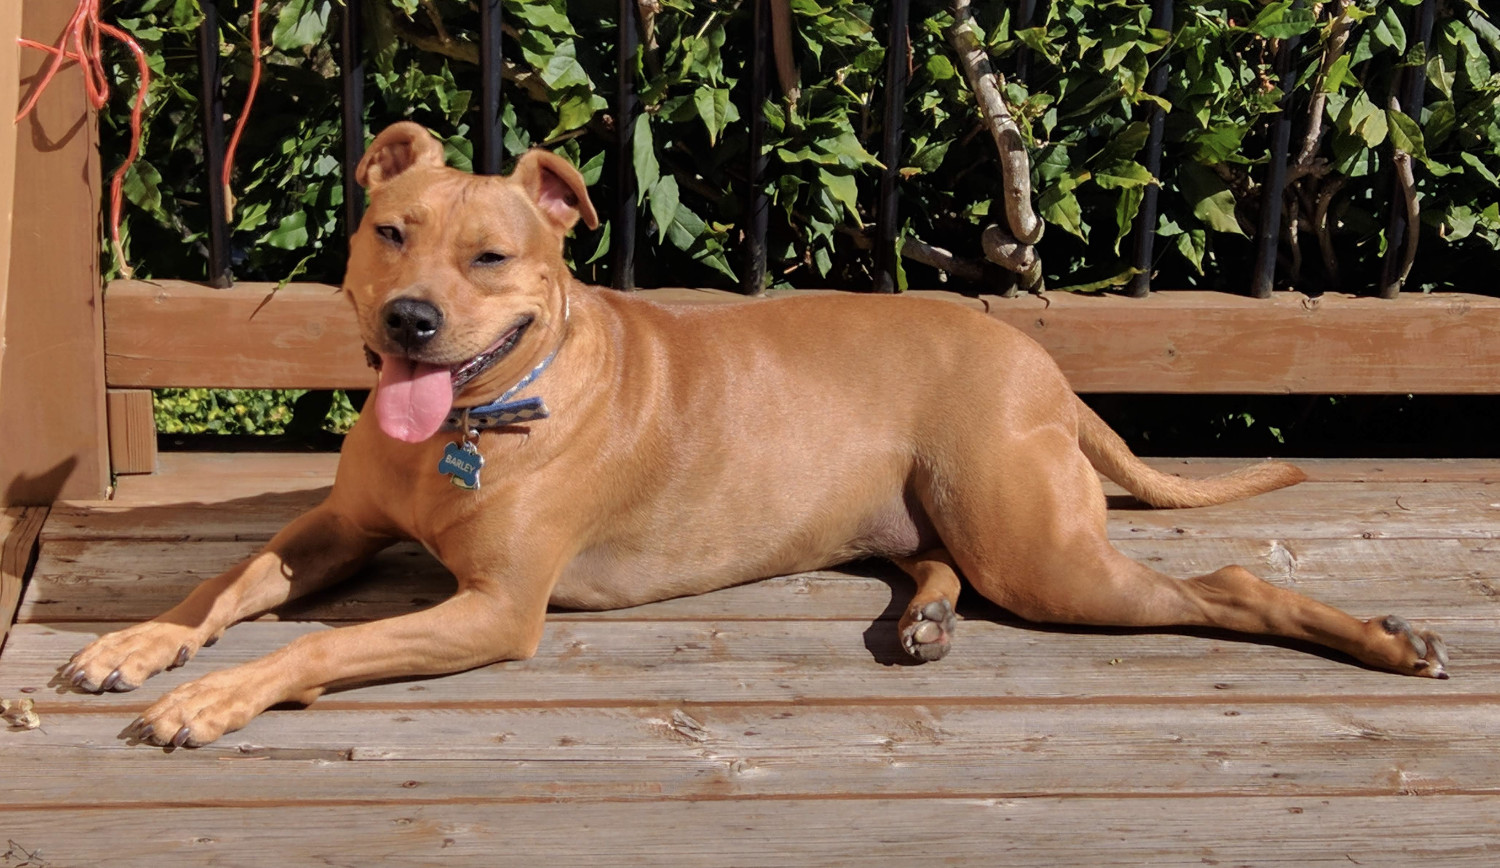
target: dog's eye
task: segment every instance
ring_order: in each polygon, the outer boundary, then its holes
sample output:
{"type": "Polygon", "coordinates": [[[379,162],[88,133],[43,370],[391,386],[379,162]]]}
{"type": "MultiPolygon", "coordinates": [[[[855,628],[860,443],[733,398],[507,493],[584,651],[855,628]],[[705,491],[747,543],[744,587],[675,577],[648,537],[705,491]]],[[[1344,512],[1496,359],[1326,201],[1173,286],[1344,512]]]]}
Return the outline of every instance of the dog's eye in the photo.
{"type": "Polygon", "coordinates": [[[394,245],[399,246],[403,244],[404,238],[400,229],[393,225],[377,225],[376,230],[377,234],[394,245]]]}
{"type": "Polygon", "coordinates": [[[504,255],[490,250],[477,255],[473,264],[481,266],[496,265],[503,262],[508,258],[504,255]]]}

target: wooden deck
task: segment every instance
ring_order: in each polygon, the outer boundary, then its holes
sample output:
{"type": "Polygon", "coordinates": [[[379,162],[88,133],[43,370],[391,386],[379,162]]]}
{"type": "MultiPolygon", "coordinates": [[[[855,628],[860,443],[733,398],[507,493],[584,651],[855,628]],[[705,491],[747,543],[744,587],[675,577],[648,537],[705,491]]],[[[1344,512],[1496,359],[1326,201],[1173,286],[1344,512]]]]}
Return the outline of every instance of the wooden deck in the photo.
{"type": "MultiPolygon", "coordinates": [[[[1116,491],[1110,532],[1123,550],[1178,575],[1235,563],[1364,616],[1398,613],[1439,628],[1453,648],[1452,680],[1440,682],[1375,673],[1314,649],[1201,634],[1048,629],[1024,625],[969,596],[952,655],[937,664],[905,665],[893,627],[910,587],[885,568],[791,578],[620,612],[554,614],[537,658],[448,677],[344,690],[303,709],[274,710],[208,748],[170,751],[122,742],[119,731],[162,691],[204,672],[262,654],[311,629],[405,612],[443,597],[452,581],[419,547],[397,547],[354,583],[266,619],[238,626],[191,664],[129,694],[83,695],[51,684],[58,666],[95,634],[159,613],[200,580],[234,563],[317,498],[331,477],[332,456],[164,454],[159,475],[122,478],[113,502],[58,504],[42,526],[38,559],[0,662],[0,697],[36,699],[41,730],[0,732],[6,795],[0,815],[0,866],[289,865],[525,864],[606,866],[648,863],[791,866],[822,864],[1495,866],[1500,856],[1500,461],[1306,461],[1312,482],[1236,505],[1181,512],[1140,510],[1116,491]]],[[[1183,473],[1207,473],[1225,462],[1158,462],[1183,473]]]]}

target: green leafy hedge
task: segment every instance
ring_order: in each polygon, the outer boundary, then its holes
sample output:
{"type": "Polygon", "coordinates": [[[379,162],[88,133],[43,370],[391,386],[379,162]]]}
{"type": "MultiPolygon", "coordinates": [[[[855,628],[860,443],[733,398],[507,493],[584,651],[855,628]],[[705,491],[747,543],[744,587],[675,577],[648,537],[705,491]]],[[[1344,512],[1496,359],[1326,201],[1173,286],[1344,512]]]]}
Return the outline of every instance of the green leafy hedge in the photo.
{"type": "MultiPolygon", "coordinates": [[[[1282,96],[1270,67],[1280,40],[1302,37],[1292,73],[1293,156],[1301,152],[1314,102],[1322,132],[1293,171],[1288,211],[1299,231],[1284,236],[1280,285],[1363,290],[1375,285],[1386,240],[1395,147],[1414,155],[1422,243],[1409,288],[1490,290],[1468,276],[1477,267],[1494,268],[1500,240],[1497,181],[1500,172],[1500,32],[1476,0],[1444,0],[1428,51],[1410,34],[1413,0],[1313,4],[1242,2],[1177,3],[1173,32],[1152,31],[1148,2],[1085,0],[1044,4],[1034,27],[1015,28],[1009,2],[976,4],[982,41],[996,70],[1008,74],[1025,51],[1031,66],[1026,81],[1010,76],[1003,90],[1029,147],[1037,205],[1049,228],[1040,246],[1049,286],[1099,288],[1127,278],[1122,242],[1150,176],[1141,164],[1146,108],[1155,101],[1168,109],[1156,286],[1245,288],[1271,121],[1282,96]],[[1429,81],[1422,111],[1406,113],[1389,105],[1393,76],[1410,64],[1424,66],[1429,81]],[[1150,69],[1163,61],[1172,65],[1167,92],[1159,101],[1143,90],[1150,69]],[[1343,51],[1335,62],[1327,52],[1343,33],[1343,51]]],[[[640,177],[644,236],[638,282],[733,286],[739,269],[747,132],[744,116],[751,4],[732,0],[662,0],[635,66],[645,107],[631,159],[640,177]]],[[[874,215],[887,6],[838,0],[790,0],[801,97],[770,101],[771,276],[778,285],[863,287],[869,283],[870,256],[854,242],[874,215]]],[[[326,0],[273,0],[266,4],[265,80],[236,166],[233,258],[240,278],[340,280],[343,266],[336,37],[342,4],[326,0]]],[[[201,16],[197,0],[136,0],[111,4],[107,14],[146,45],[154,71],[143,158],[129,177],[125,247],[144,276],[202,277],[205,189],[193,31],[201,16]]],[[[507,2],[506,151],[512,156],[533,145],[559,149],[581,166],[606,217],[614,199],[612,161],[615,4],[612,0],[507,2]]],[[[901,157],[903,237],[940,245],[969,260],[980,259],[980,230],[1001,216],[999,163],[945,33],[953,21],[944,4],[918,3],[910,24],[912,81],[905,107],[906,146],[901,157]]],[[[454,164],[468,165],[477,110],[476,11],[459,0],[366,0],[372,72],[367,116],[372,129],[399,118],[415,118],[443,136],[454,164]]],[[[228,108],[236,111],[248,82],[248,3],[223,4],[228,108]]],[[[572,251],[583,278],[608,283],[611,226],[580,235],[572,251]]],[[[107,164],[119,159],[128,140],[126,100],[118,97],[101,119],[107,164]]],[[[112,73],[121,91],[134,87],[134,67],[120,50],[112,73]]],[[[945,276],[908,262],[909,282],[931,287],[945,276]]],[[[994,284],[955,288],[994,291],[994,284]]]]}

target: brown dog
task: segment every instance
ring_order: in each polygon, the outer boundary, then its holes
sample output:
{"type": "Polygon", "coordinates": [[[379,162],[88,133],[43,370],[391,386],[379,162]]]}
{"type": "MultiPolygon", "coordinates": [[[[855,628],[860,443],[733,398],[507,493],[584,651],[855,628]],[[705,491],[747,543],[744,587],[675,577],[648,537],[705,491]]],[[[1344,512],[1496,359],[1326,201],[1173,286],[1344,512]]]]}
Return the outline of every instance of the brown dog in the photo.
{"type": "Polygon", "coordinates": [[[165,667],[181,665],[235,622],[340,580],[396,539],[419,539],[457,576],[456,596],[423,612],[307,635],[265,658],[208,675],[165,694],[138,722],[141,738],[180,745],[211,742],[277,702],[310,702],[331,687],[381,679],[447,673],[535,653],[548,607],[624,607],[872,556],[890,557],[916,580],[916,593],[898,626],[904,647],[917,658],[937,659],[949,649],[961,572],[980,593],[1020,616],[1038,621],[1121,626],[1201,625],[1322,643],[1378,668],[1444,678],[1443,642],[1395,617],[1363,621],[1229,567],[1183,582],[1120,555],[1108,541],[1099,471],[1153,506],[1191,506],[1223,502],[1295,483],[1303,474],[1287,464],[1264,464],[1213,480],[1187,481],[1149,469],[1076,397],[1045,350],[1006,325],[962,307],[935,301],[833,294],[769,302],[671,307],[581,285],[564,269],[562,239],[576,222],[598,223],[582,178],[565,160],[530,151],[508,178],[470,176],[443,166],[440,145],[421,127],[404,122],[382,132],[358,168],[372,201],[352,246],[345,287],[381,373],[378,387],[346,443],[328,500],[281,531],[261,553],[205,584],[160,618],[100,638],[74,656],[62,676],[87,690],[129,690],[165,667]]]}

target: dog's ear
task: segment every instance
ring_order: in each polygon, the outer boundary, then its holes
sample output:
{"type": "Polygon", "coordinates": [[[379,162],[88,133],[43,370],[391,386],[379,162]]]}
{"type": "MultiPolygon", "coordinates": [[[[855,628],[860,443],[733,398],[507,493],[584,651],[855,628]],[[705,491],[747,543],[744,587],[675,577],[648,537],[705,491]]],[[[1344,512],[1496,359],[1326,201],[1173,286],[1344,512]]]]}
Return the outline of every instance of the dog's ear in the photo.
{"type": "Polygon", "coordinates": [[[564,234],[581,218],[588,228],[595,229],[599,224],[597,214],[588,195],[586,182],[576,168],[563,157],[545,150],[533,149],[526,152],[519,160],[511,176],[522,188],[548,219],[564,234]]]}
{"type": "Polygon", "coordinates": [[[443,148],[440,142],[425,128],[413,122],[403,121],[388,126],[378,135],[357,166],[355,176],[361,186],[371,189],[390,181],[414,166],[441,167],[445,165],[443,148]]]}

